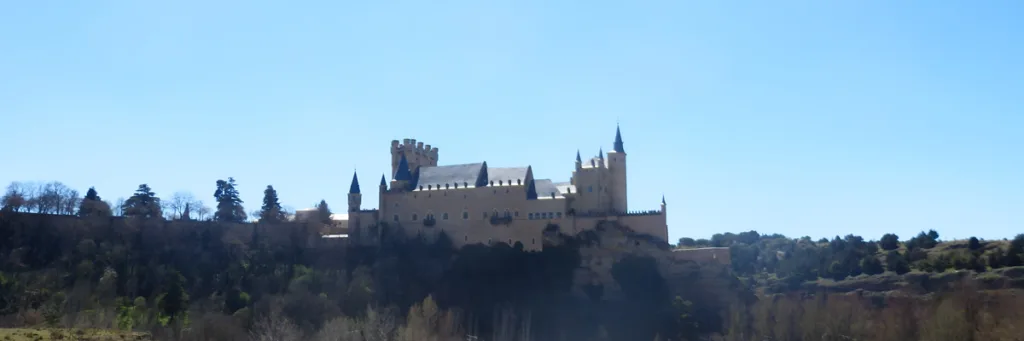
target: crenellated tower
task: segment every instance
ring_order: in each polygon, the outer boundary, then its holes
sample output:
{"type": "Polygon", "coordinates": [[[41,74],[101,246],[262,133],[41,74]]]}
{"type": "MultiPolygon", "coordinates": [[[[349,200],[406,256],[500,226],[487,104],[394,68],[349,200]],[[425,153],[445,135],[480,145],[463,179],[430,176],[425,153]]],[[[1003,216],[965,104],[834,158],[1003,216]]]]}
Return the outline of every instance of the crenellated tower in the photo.
{"type": "Polygon", "coordinates": [[[613,145],[613,150],[607,153],[607,162],[610,179],[610,183],[611,209],[616,212],[622,213],[628,211],[627,196],[627,170],[626,155],[619,127],[617,125],[615,139],[613,145]]]}
{"type": "Polygon", "coordinates": [[[397,171],[403,155],[406,159],[407,165],[409,170],[414,172],[418,167],[423,166],[425,167],[438,165],[438,148],[422,142],[418,142],[414,139],[406,138],[401,143],[397,140],[391,141],[392,169],[393,176],[397,171]]]}

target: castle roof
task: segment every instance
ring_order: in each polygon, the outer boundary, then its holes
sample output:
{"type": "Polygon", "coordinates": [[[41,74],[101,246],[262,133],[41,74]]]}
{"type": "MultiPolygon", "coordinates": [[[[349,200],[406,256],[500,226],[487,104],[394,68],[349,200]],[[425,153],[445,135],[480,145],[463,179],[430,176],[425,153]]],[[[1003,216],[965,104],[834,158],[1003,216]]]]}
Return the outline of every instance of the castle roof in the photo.
{"type": "Polygon", "coordinates": [[[559,194],[574,193],[576,192],[576,189],[574,185],[573,185],[569,182],[558,182],[560,183],[556,183],[552,184],[557,188],[559,194]]]}
{"type": "Polygon", "coordinates": [[[393,177],[394,180],[399,181],[412,181],[412,175],[410,170],[408,164],[407,158],[405,157],[405,153],[402,153],[398,167],[393,177]]]}
{"type": "Polygon", "coordinates": [[[519,185],[524,184],[527,179],[528,167],[488,167],[488,181],[493,181],[495,184],[499,184],[499,181],[506,184],[512,184],[519,185]]]}
{"type": "Polygon", "coordinates": [[[359,194],[360,192],[360,187],[358,181],[357,174],[354,172],[351,184],[349,193],[352,194],[359,194]]]}
{"type": "Polygon", "coordinates": [[[534,181],[536,193],[538,199],[546,199],[551,198],[552,193],[557,198],[562,196],[557,186],[549,179],[538,179],[534,181]]]}
{"type": "Polygon", "coordinates": [[[616,134],[615,139],[613,145],[613,151],[614,151],[618,153],[625,153],[622,139],[619,127],[617,125],[616,130],[616,134]]]}
{"type": "Polygon", "coordinates": [[[486,175],[486,167],[485,163],[471,163],[465,164],[440,166],[420,167],[420,172],[417,184],[418,186],[437,185],[443,186],[445,184],[460,184],[458,185],[468,184],[476,186],[482,175],[486,175]]]}

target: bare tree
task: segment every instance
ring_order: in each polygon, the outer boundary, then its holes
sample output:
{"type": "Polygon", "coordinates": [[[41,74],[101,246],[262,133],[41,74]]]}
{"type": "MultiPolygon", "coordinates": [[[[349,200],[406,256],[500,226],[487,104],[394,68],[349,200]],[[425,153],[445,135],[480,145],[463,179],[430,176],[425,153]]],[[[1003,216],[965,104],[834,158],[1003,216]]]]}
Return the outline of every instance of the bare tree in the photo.
{"type": "Polygon", "coordinates": [[[112,207],[114,211],[116,216],[123,216],[124,207],[125,205],[125,201],[126,201],[124,197],[119,197],[121,198],[118,198],[115,204],[110,207],[112,207]]]}
{"type": "Polygon", "coordinates": [[[201,200],[196,200],[190,203],[190,210],[196,215],[196,220],[203,221],[207,220],[207,215],[211,214],[211,209],[204,204],[201,200]]]}
{"type": "Polygon", "coordinates": [[[27,202],[25,186],[19,182],[13,182],[9,184],[5,193],[0,199],[0,209],[16,212],[20,212],[24,209],[28,209],[26,202],[27,202]]]}
{"type": "Polygon", "coordinates": [[[174,220],[180,219],[186,205],[192,204],[195,200],[194,196],[188,192],[182,192],[175,192],[167,203],[166,211],[169,213],[169,219],[174,220]]]}

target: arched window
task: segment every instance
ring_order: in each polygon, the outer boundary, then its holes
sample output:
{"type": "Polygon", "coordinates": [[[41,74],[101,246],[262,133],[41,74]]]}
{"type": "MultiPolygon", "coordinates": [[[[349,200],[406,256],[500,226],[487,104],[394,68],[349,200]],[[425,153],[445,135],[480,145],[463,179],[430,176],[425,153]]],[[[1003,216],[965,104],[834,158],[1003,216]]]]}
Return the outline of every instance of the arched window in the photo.
{"type": "Polygon", "coordinates": [[[528,213],[528,218],[529,220],[533,220],[534,218],[534,214],[532,213],[528,213]]]}
{"type": "Polygon", "coordinates": [[[506,209],[504,212],[504,216],[507,217],[511,217],[511,213],[510,210],[506,209]]]}
{"type": "Polygon", "coordinates": [[[515,211],[514,214],[515,217],[518,217],[519,215],[519,211],[515,211]]]}
{"type": "Polygon", "coordinates": [[[444,220],[448,220],[449,218],[449,217],[448,213],[443,213],[442,215],[442,219],[444,220]]]}
{"type": "Polygon", "coordinates": [[[464,211],[462,215],[462,216],[464,220],[468,220],[469,219],[469,215],[468,211],[464,211]]]}
{"type": "Polygon", "coordinates": [[[399,222],[400,218],[399,220],[399,214],[398,216],[397,214],[393,216],[394,223],[395,222],[399,222]]]}
{"type": "Polygon", "coordinates": [[[418,220],[418,215],[415,213],[414,212],[411,216],[411,220],[414,221],[418,220]]]}
{"type": "Polygon", "coordinates": [[[588,192],[593,192],[593,186],[588,186],[588,192]]]}

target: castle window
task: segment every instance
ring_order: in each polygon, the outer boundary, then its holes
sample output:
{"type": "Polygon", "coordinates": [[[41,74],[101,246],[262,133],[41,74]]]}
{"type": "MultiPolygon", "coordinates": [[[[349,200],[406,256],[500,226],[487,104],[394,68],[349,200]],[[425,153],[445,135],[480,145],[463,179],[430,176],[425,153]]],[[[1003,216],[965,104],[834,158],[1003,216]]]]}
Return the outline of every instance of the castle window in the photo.
{"type": "Polygon", "coordinates": [[[444,220],[448,220],[449,218],[449,217],[448,213],[443,213],[442,218],[444,220]]]}
{"type": "Polygon", "coordinates": [[[510,239],[508,239],[508,243],[511,247],[512,243],[512,240],[510,239]]]}
{"type": "Polygon", "coordinates": [[[468,220],[469,218],[469,213],[465,211],[464,211],[462,215],[462,216],[464,220],[468,220]]]}
{"type": "Polygon", "coordinates": [[[432,189],[432,185],[429,185],[429,183],[427,187],[429,191],[430,190],[432,189]]]}
{"type": "Polygon", "coordinates": [[[445,185],[445,189],[449,189],[449,185],[447,182],[445,185]]]}
{"type": "Polygon", "coordinates": [[[458,188],[458,184],[456,182],[454,185],[454,188],[458,189],[456,188],[458,188]]]}
{"type": "Polygon", "coordinates": [[[593,186],[588,186],[588,192],[593,192],[593,186]]]}
{"type": "Polygon", "coordinates": [[[468,187],[468,182],[464,182],[464,187],[468,187]]]}
{"type": "Polygon", "coordinates": [[[419,187],[419,190],[423,191],[421,190],[423,190],[423,186],[421,184],[419,187]]]}
{"type": "Polygon", "coordinates": [[[487,212],[483,212],[482,216],[486,219],[488,215],[487,212]]]}
{"type": "Polygon", "coordinates": [[[399,222],[399,214],[398,216],[397,214],[393,216],[394,223],[395,222],[399,222]]]}
{"type": "Polygon", "coordinates": [[[492,242],[490,238],[488,238],[487,242],[489,245],[493,243],[492,242]]]}
{"type": "Polygon", "coordinates": [[[528,213],[528,218],[529,220],[533,220],[534,218],[534,214],[532,213],[528,213]]]}
{"type": "Polygon", "coordinates": [[[561,219],[562,217],[562,212],[557,212],[556,214],[558,219],[561,219]]]}
{"type": "Polygon", "coordinates": [[[521,179],[517,179],[517,185],[521,185],[521,179]]]}
{"type": "Polygon", "coordinates": [[[531,240],[531,244],[535,244],[535,238],[532,238],[531,240]]]}
{"type": "Polygon", "coordinates": [[[464,241],[468,241],[468,235],[465,235],[464,237],[464,241]]]}
{"type": "Polygon", "coordinates": [[[503,180],[499,180],[499,186],[502,186],[503,184],[503,180]]]}
{"type": "Polygon", "coordinates": [[[414,213],[411,216],[411,220],[414,221],[418,220],[418,215],[414,213]]]}
{"type": "Polygon", "coordinates": [[[396,201],[396,203],[394,203],[394,207],[396,208],[400,206],[399,205],[396,201]]]}
{"type": "Polygon", "coordinates": [[[493,186],[494,185],[494,181],[492,180],[489,182],[490,186],[493,186]]]}
{"type": "Polygon", "coordinates": [[[507,217],[511,217],[511,213],[507,208],[504,213],[504,216],[507,217]]]}
{"type": "Polygon", "coordinates": [[[519,215],[519,211],[515,211],[514,214],[515,217],[518,217],[519,215]]]}

